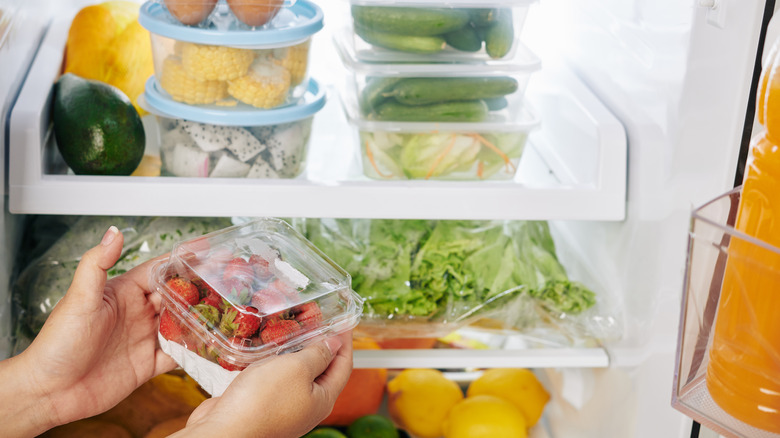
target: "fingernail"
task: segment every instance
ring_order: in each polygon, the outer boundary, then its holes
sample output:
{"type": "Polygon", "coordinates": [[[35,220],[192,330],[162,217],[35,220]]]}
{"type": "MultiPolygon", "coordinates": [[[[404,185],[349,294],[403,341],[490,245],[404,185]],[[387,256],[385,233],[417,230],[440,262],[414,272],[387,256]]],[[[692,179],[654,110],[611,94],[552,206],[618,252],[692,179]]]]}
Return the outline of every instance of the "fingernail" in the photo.
{"type": "Polygon", "coordinates": [[[342,345],[342,341],[337,337],[331,337],[327,339],[326,338],[325,343],[326,345],[334,357],[342,345]]]}
{"type": "Polygon", "coordinates": [[[111,244],[114,240],[119,231],[117,227],[112,225],[106,232],[103,237],[101,241],[101,245],[103,246],[107,246],[111,244]]]}

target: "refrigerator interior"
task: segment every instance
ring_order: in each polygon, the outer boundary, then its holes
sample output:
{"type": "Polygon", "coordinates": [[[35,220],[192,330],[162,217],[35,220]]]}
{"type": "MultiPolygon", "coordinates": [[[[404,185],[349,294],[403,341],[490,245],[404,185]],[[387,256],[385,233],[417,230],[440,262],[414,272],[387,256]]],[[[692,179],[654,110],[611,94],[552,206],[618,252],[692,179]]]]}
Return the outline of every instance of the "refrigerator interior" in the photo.
{"type": "MultiPolygon", "coordinates": [[[[4,259],[0,280],[6,280],[20,220],[24,214],[126,214],[130,215],[203,214],[205,210],[165,207],[144,200],[160,189],[173,196],[195,189],[215,199],[211,209],[225,215],[272,215],[276,216],[490,218],[551,220],[559,256],[571,275],[600,291],[621,325],[623,336],[601,348],[526,355],[516,352],[464,354],[455,359],[433,350],[398,357],[365,355],[355,358],[358,366],[430,366],[456,359],[467,366],[496,366],[502,363],[538,367],[554,397],[547,408],[544,423],[551,437],[629,436],[633,437],[690,436],[690,421],[670,407],[670,398],[690,209],[731,188],[736,170],[765,2],[720,0],[716,9],[697,6],[695,1],[542,0],[531,7],[521,40],[542,59],[543,69],[531,78],[528,95],[537,100],[544,127],[524,164],[529,173],[515,185],[439,184],[380,183],[357,178],[351,148],[354,135],[342,113],[337,92],[345,72],[333,47],[333,38],[345,18],[333,13],[343,8],[337,0],[318,2],[325,12],[326,29],[314,37],[312,73],[329,88],[327,109],[315,118],[315,134],[307,179],[264,184],[268,202],[259,208],[236,208],[229,198],[219,202],[218,194],[225,187],[202,181],[131,181],[108,178],[97,184],[95,178],[48,174],[43,164],[52,154],[42,129],[48,90],[30,85],[15,105],[8,148],[18,148],[7,190],[12,214],[2,216],[4,259]],[[100,207],[86,200],[125,194],[100,207]],[[383,195],[368,208],[353,200],[367,200],[379,191],[383,195]],[[569,114],[571,124],[559,124],[555,114],[569,114]],[[589,153],[579,156],[577,139],[589,153]],[[336,153],[347,155],[349,160],[332,160],[336,153]],[[454,206],[434,209],[446,201],[454,206]]],[[[49,31],[63,31],[61,18],[89,1],[70,1],[53,8],[49,31]]],[[[27,59],[35,50],[23,50],[26,43],[36,45],[44,30],[39,24],[39,34],[17,39],[11,59],[27,59]]],[[[237,196],[257,193],[258,187],[238,181],[230,183],[237,196]]],[[[33,80],[51,81],[51,66],[42,65],[33,80]]],[[[19,87],[19,80],[8,82],[9,90],[19,87]]],[[[0,64],[8,46],[0,46],[0,64]]],[[[31,1],[23,12],[35,11],[31,1]]],[[[10,109],[9,92],[3,108],[10,109]]],[[[1,307],[0,320],[9,321],[1,307]]]]}

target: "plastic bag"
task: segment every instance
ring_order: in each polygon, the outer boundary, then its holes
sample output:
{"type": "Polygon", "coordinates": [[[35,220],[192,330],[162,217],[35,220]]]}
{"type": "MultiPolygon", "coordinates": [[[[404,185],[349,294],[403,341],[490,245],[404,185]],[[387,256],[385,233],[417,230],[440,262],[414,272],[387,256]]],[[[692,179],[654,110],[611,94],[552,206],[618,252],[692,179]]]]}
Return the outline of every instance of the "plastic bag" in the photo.
{"type": "MultiPolygon", "coordinates": [[[[23,264],[19,274],[13,283],[13,302],[15,333],[14,355],[24,350],[40,330],[54,307],[64,295],[70,284],[81,256],[100,241],[104,233],[113,224],[122,231],[125,240],[121,256],[113,268],[108,271],[109,278],[120,274],[147,260],[170,251],[174,241],[195,237],[231,225],[230,218],[207,218],[86,216],[77,218],[74,222],[48,218],[44,224],[52,224],[53,220],[61,227],[65,225],[68,229],[40,254],[32,257],[22,255],[18,258],[23,264]]],[[[29,230],[30,240],[35,240],[37,232],[47,227],[38,225],[29,230]]],[[[34,253],[40,251],[42,245],[28,244],[27,249],[34,253]]]]}
{"type": "Polygon", "coordinates": [[[557,259],[554,242],[546,221],[467,221],[306,219],[295,221],[307,238],[352,275],[354,289],[366,300],[363,319],[358,329],[373,337],[429,337],[442,336],[468,324],[491,329],[509,329],[533,332],[542,327],[557,334],[564,345],[573,343],[572,339],[602,332],[588,329],[599,319],[596,294],[582,284],[570,281],[564,268],[557,259]]]}

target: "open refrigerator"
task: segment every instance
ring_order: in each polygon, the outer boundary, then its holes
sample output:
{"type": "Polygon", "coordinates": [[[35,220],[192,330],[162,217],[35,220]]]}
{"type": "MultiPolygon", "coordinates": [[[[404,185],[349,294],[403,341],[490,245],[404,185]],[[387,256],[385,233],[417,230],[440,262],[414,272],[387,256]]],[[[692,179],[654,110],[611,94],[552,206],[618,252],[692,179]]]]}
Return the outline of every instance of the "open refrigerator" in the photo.
{"type": "MultiPolygon", "coordinates": [[[[71,18],[87,1],[0,1],[5,16],[0,20],[0,96],[2,100],[4,213],[0,218],[3,257],[0,278],[7,285],[24,215],[229,216],[267,216],[301,218],[474,219],[549,220],[561,261],[571,276],[588,284],[604,297],[620,322],[621,335],[602,344],[564,348],[528,348],[521,340],[488,350],[412,350],[355,352],[356,368],[439,368],[526,367],[542,370],[551,396],[538,437],[692,437],[692,421],[670,406],[691,210],[738,185],[753,123],[753,103],[768,19],[774,11],[773,0],[599,1],[543,0],[531,3],[519,40],[540,58],[541,68],[529,81],[526,97],[542,121],[531,136],[515,179],[507,181],[376,181],[359,174],[354,148],[356,133],[343,111],[339,96],[346,73],[334,44],[347,20],[342,0],[317,1],[324,12],[326,26],[312,40],[311,72],[328,92],[328,103],[315,118],[306,174],[296,179],[266,181],[74,176],[55,172],[49,125],[50,86],[56,79],[71,18]],[[236,202],[258,196],[263,202],[236,202]],[[191,202],[192,193],[198,192],[199,202],[191,202]]],[[[0,307],[0,341],[11,332],[9,309],[0,307]]],[[[9,355],[10,345],[1,342],[0,358],[9,355]]]]}

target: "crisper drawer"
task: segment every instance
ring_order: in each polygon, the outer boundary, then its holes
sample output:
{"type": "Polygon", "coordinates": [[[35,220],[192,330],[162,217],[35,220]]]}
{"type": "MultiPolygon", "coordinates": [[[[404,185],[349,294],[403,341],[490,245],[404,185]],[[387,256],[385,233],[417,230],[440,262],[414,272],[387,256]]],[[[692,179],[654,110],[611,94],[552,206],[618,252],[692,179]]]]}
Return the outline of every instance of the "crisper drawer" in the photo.
{"type": "MultiPolygon", "coordinates": [[[[309,73],[329,92],[326,106],[314,117],[306,168],[295,178],[282,180],[235,178],[131,177],[73,175],[63,163],[54,142],[50,121],[51,85],[58,79],[70,18],[60,18],[50,26],[11,116],[10,157],[15,164],[10,170],[10,210],[15,213],[66,214],[172,215],[391,218],[418,218],[621,220],[625,218],[626,168],[626,135],[623,126],[566,66],[548,64],[531,79],[525,95],[541,120],[540,126],[530,135],[515,178],[501,181],[441,181],[373,180],[362,174],[361,159],[354,146],[359,133],[348,124],[336,94],[347,73],[333,62],[338,56],[327,27],[313,38],[309,73]]],[[[147,144],[147,153],[156,146],[147,144]]]]}

